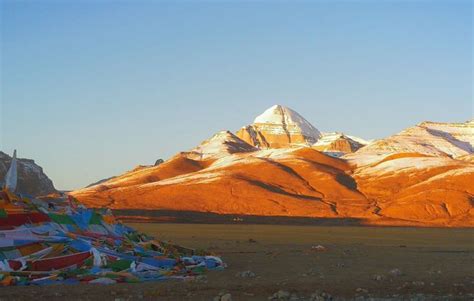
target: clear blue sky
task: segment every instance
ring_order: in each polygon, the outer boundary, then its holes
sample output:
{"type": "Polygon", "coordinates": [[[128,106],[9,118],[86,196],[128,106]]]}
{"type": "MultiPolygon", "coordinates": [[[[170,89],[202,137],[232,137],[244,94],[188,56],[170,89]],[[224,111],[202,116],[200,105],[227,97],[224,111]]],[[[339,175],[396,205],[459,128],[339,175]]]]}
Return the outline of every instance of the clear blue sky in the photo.
{"type": "Polygon", "coordinates": [[[473,34],[471,1],[263,1],[162,2],[158,1],[13,1],[2,0],[1,129],[1,150],[10,153],[17,147],[20,156],[35,159],[60,189],[78,188],[105,177],[119,174],[139,164],[151,164],[158,158],[168,158],[177,152],[189,149],[219,130],[235,130],[252,122],[254,117],[273,104],[283,104],[296,110],[322,131],[341,131],[366,138],[382,138],[424,120],[460,122],[473,117],[472,68],[473,34]]]}

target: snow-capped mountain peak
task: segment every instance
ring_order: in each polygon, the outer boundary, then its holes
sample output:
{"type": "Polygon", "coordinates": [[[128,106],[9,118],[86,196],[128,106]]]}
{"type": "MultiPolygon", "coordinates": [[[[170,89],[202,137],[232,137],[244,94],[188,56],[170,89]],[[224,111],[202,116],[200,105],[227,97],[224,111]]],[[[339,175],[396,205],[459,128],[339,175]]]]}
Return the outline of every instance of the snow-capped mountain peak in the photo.
{"type": "Polygon", "coordinates": [[[319,130],[317,129],[309,122],[303,117],[295,111],[287,107],[280,105],[274,105],[255,118],[254,124],[261,124],[274,125],[286,127],[288,131],[292,132],[299,133],[308,137],[313,138],[316,140],[320,138],[321,134],[319,130]]]}
{"type": "Polygon", "coordinates": [[[320,131],[298,113],[291,109],[281,105],[274,105],[255,118],[254,123],[241,129],[237,132],[237,136],[250,144],[260,148],[283,148],[290,147],[309,146],[315,143],[321,136],[320,131]]]}

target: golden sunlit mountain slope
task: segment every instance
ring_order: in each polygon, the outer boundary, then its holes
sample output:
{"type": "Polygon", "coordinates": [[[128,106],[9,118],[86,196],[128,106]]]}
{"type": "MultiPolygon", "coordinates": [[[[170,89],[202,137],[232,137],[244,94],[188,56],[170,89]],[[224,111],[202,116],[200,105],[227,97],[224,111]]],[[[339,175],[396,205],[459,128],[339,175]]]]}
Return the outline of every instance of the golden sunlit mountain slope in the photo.
{"type": "Polygon", "coordinates": [[[474,193],[471,181],[474,175],[474,164],[447,158],[437,158],[415,155],[386,158],[380,162],[355,170],[345,161],[327,156],[311,148],[294,149],[265,150],[230,155],[216,160],[197,161],[187,158],[185,153],[179,154],[163,164],[130,172],[101,184],[73,192],[73,196],[89,206],[117,209],[138,209],[206,212],[225,214],[330,218],[335,219],[354,218],[361,219],[361,223],[376,224],[455,226],[472,226],[472,197],[474,193]]]}
{"type": "Polygon", "coordinates": [[[258,130],[258,135],[241,130],[235,135],[228,131],[219,132],[188,152],[182,152],[160,165],[137,168],[120,176],[71,193],[86,205],[116,209],[157,210],[165,211],[264,216],[325,218],[341,222],[348,219],[356,219],[362,224],[442,226],[474,226],[474,164],[472,160],[472,123],[453,124],[426,122],[385,139],[369,142],[341,134],[324,136],[305,119],[293,110],[280,106],[273,106],[255,119],[254,128],[258,130]],[[346,149],[333,146],[334,138],[346,137],[346,149]],[[347,153],[343,158],[332,157],[347,153]],[[364,142],[369,144],[357,150],[364,142]]]}
{"type": "Polygon", "coordinates": [[[413,153],[408,154],[397,154],[388,156],[378,162],[356,169],[354,175],[360,189],[369,199],[373,200],[379,209],[378,213],[385,217],[420,223],[444,225],[474,225],[473,205],[474,199],[474,163],[452,159],[448,157],[434,157],[413,153]]]}
{"type": "Polygon", "coordinates": [[[210,161],[196,161],[188,159],[185,152],[158,166],[140,169],[103,183],[73,193],[80,201],[92,206],[105,206],[116,209],[120,208],[182,210],[222,213],[265,215],[332,217],[352,215],[365,216],[367,211],[365,198],[357,189],[354,180],[343,171],[349,167],[343,161],[323,155],[313,149],[279,151],[258,151],[248,154],[235,154],[216,161],[204,168],[210,161]],[[352,204],[340,212],[338,206],[339,201],[352,204]],[[181,174],[176,173],[184,170],[192,172],[181,174]]]}

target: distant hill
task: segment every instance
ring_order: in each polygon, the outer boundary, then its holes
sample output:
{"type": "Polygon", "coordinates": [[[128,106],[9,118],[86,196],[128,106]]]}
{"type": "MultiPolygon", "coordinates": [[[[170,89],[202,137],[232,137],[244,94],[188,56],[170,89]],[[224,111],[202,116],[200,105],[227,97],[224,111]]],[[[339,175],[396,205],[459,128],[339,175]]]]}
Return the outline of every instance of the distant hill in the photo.
{"type": "MultiPolygon", "coordinates": [[[[54,187],[53,183],[45,173],[42,168],[34,162],[34,160],[21,158],[17,160],[18,168],[18,179],[17,192],[23,193],[34,196],[39,196],[59,192],[54,187]]],[[[0,182],[3,187],[6,174],[9,168],[12,158],[5,153],[0,151],[0,182]]]]}

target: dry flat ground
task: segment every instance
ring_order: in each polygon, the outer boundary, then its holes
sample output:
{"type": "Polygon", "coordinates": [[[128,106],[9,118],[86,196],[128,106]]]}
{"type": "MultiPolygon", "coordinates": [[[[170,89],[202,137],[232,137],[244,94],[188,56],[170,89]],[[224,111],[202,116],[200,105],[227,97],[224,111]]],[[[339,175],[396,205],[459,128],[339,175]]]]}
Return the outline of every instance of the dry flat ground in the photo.
{"type": "Polygon", "coordinates": [[[360,299],[374,297],[395,300],[474,300],[474,229],[344,227],[265,225],[141,224],[131,225],[162,240],[171,241],[189,247],[207,249],[221,256],[228,265],[227,270],[209,272],[198,281],[171,281],[135,284],[54,286],[40,287],[14,287],[0,288],[0,298],[4,300],[25,299],[56,300],[211,300],[222,292],[230,293],[233,300],[266,300],[280,289],[293,293],[294,300],[311,300],[310,295],[316,292],[326,292],[338,299],[360,299]],[[236,275],[245,271],[251,271],[256,277],[243,277],[236,275]],[[325,250],[319,251],[311,247],[323,245],[325,250]]]}

